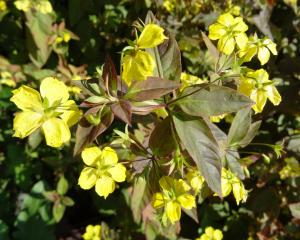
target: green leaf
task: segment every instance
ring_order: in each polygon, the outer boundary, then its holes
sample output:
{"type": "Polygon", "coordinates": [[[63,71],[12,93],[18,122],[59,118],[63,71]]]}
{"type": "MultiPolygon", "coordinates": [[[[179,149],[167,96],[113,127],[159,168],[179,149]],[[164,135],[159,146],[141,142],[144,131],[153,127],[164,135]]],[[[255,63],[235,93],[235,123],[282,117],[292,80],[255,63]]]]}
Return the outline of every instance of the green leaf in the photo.
{"type": "Polygon", "coordinates": [[[215,63],[217,63],[220,54],[218,50],[215,46],[210,40],[205,33],[201,31],[201,34],[204,42],[210,54],[213,58],[215,63]]]}
{"type": "MultiPolygon", "coordinates": [[[[165,29],[165,34],[168,38],[161,44],[158,47],[146,49],[147,53],[148,51],[154,59],[156,63],[156,68],[153,76],[157,76],[162,78],[179,81],[180,79],[182,69],[181,62],[181,54],[177,43],[174,36],[169,32],[165,29]]],[[[146,17],[145,23],[155,23],[160,25],[158,20],[155,17],[153,13],[149,11],[146,17]]]]}
{"type": "Polygon", "coordinates": [[[251,124],[245,137],[239,142],[239,146],[242,147],[242,148],[247,146],[253,139],[257,134],[258,131],[261,124],[261,121],[256,121],[258,122],[255,122],[251,124]]]}
{"type": "Polygon", "coordinates": [[[149,138],[149,146],[151,149],[154,155],[160,156],[164,156],[168,155],[173,152],[176,148],[177,143],[176,142],[172,133],[171,124],[171,119],[172,118],[168,117],[163,120],[157,123],[149,138]]]}
{"type": "Polygon", "coordinates": [[[174,116],[173,118],[176,130],[178,135],[184,146],[188,152],[195,162],[198,168],[201,172],[207,182],[208,186],[215,192],[220,196],[222,196],[221,187],[221,169],[222,165],[221,162],[220,149],[216,140],[211,130],[205,121],[200,118],[190,118],[186,117],[174,116]]]}
{"type": "Polygon", "coordinates": [[[227,113],[235,112],[243,108],[253,105],[253,102],[249,98],[244,95],[237,92],[237,91],[230,88],[221,86],[205,84],[202,84],[197,87],[190,88],[186,88],[178,98],[180,99],[175,102],[183,111],[193,116],[216,116],[227,113]]]}
{"type": "Polygon", "coordinates": [[[124,97],[133,101],[144,101],[148,100],[157,99],[168,93],[169,93],[176,89],[180,87],[180,84],[173,81],[168,80],[158,77],[149,77],[144,81],[137,81],[133,83],[124,97]]]}
{"type": "Polygon", "coordinates": [[[242,180],[245,179],[245,174],[243,169],[239,161],[238,161],[240,157],[238,153],[238,152],[229,150],[226,154],[226,161],[229,168],[233,173],[235,173],[238,178],[242,180]]]}
{"type": "Polygon", "coordinates": [[[59,222],[62,218],[64,214],[66,208],[62,203],[58,202],[56,203],[55,203],[52,209],[53,216],[56,222],[59,222]]]}
{"type": "Polygon", "coordinates": [[[297,203],[289,204],[289,208],[291,212],[292,216],[298,219],[300,219],[300,202],[297,203]]]}
{"type": "Polygon", "coordinates": [[[9,230],[9,229],[6,223],[0,219],[0,239],[5,240],[9,240],[9,234],[8,236],[9,230]]]}
{"type": "Polygon", "coordinates": [[[246,137],[244,136],[246,136],[251,124],[251,108],[247,108],[240,110],[236,115],[230,127],[228,135],[228,139],[229,145],[233,146],[243,139],[246,137]]]}
{"type": "Polygon", "coordinates": [[[73,206],[75,203],[73,199],[69,197],[63,197],[61,201],[62,204],[66,206],[73,206]]]}
{"type": "Polygon", "coordinates": [[[37,148],[42,141],[43,140],[43,136],[40,129],[38,129],[35,131],[29,136],[28,141],[29,145],[33,150],[37,148]]]}
{"type": "Polygon", "coordinates": [[[56,189],[59,194],[61,195],[65,195],[67,193],[68,189],[68,183],[67,178],[66,180],[64,176],[61,176],[59,180],[57,185],[57,189],[56,189]]]}
{"type": "Polygon", "coordinates": [[[147,183],[144,177],[138,177],[135,182],[133,186],[133,189],[131,194],[130,203],[133,215],[135,222],[140,223],[143,209],[146,207],[147,200],[146,202],[145,199],[145,192],[147,187],[147,183]]]}

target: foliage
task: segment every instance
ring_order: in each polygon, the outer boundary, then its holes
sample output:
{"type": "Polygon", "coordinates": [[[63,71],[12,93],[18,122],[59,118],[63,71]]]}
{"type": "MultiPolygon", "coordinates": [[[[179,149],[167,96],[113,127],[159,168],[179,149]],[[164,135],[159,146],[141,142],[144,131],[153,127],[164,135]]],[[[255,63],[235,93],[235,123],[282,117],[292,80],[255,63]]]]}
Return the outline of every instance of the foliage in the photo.
{"type": "Polygon", "coordinates": [[[75,0],[70,1],[38,0],[0,0],[0,126],[0,170],[0,239],[219,239],[299,239],[299,181],[300,129],[299,106],[299,26],[300,12],[296,1],[239,0],[217,1],[213,0],[113,1],[75,0]]]}

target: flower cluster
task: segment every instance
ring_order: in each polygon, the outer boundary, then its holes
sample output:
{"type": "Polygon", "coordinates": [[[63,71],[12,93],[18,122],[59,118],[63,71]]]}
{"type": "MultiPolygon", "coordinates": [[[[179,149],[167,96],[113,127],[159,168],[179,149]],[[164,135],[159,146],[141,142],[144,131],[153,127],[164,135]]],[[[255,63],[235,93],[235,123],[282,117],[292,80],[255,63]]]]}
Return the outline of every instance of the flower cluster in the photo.
{"type": "Polygon", "coordinates": [[[53,12],[53,9],[51,3],[47,0],[15,0],[14,3],[17,9],[25,12],[29,11],[31,9],[35,9],[35,10],[44,14],[47,14],[53,12]]]}
{"type": "Polygon", "coordinates": [[[88,225],[86,228],[85,232],[82,236],[83,239],[86,240],[101,240],[101,225],[88,225]]]}
{"type": "MultiPolygon", "coordinates": [[[[256,54],[262,66],[270,60],[270,51],[273,55],[277,55],[276,44],[270,39],[266,37],[259,39],[256,33],[252,36],[248,37],[246,33],[248,27],[241,17],[234,17],[230,13],[226,13],[219,16],[216,23],[209,26],[209,38],[213,40],[218,40],[218,50],[226,55],[229,55],[233,53],[240,58],[240,64],[251,61],[256,54]]],[[[251,69],[245,69],[241,66],[241,76],[238,85],[239,91],[250,97],[256,104],[252,106],[256,113],[262,112],[262,111],[268,98],[274,105],[278,105],[281,101],[281,97],[276,88],[273,81],[269,80],[268,74],[263,68],[256,71],[251,69]]]]}

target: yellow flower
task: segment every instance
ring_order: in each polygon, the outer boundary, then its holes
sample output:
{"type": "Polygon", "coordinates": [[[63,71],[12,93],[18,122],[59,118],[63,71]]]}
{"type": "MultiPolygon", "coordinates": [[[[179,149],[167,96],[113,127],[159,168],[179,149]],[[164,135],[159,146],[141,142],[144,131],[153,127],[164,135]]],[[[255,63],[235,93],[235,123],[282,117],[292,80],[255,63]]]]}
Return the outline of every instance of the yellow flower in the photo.
{"type": "Polygon", "coordinates": [[[169,12],[170,12],[170,13],[174,11],[175,7],[174,2],[169,0],[164,0],[163,3],[164,8],[169,12]]]}
{"type": "Polygon", "coordinates": [[[223,118],[225,118],[227,114],[220,114],[222,115],[215,116],[211,116],[210,118],[211,122],[215,122],[216,123],[220,122],[223,118]]]}
{"type": "Polygon", "coordinates": [[[7,10],[7,6],[5,1],[4,0],[0,0],[0,12],[2,12],[7,10]]]}
{"type": "Polygon", "coordinates": [[[222,196],[224,197],[228,196],[232,191],[238,205],[241,201],[244,202],[246,201],[248,194],[247,190],[245,189],[243,183],[229,170],[224,169],[226,168],[222,168],[221,186],[222,190],[222,196]]]}
{"type": "Polygon", "coordinates": [[[275,86],[273,81],[269,80],[269,76],[267,72],[263,69],[258,69],[260,70],[254,71],[252,70],[247,72],[246,74],[241,77],[239,86],[238,87],[238,91],[239,91],[250,97],[252,100],[256,102],[256,104],[252,106],[254,107],[253,108],[256,113],[262,112],[268,98],[274,105],[278,105],[281,101],[281,97],[275,86]]]}
{"type": "Polygon", "coordinates": [[[187,174],[186,177],[187,180],[189,184],[192,188],[196,194],[200,191],[203,186],[205,180],[204,179],[204,178],[199,171],[194,169],[190,169],[187,174]]]}
{"type": "Polygon", "coordinates": [[[122,69],[123,67],[122,78],[127,84],[129,86],[133,80],[139,81],[144,80],[149,76],[151,76],[155,67],[155,63],[153,58],[149,53],[142,50],[148,48],[153,48],[157,46],[163,42],[167,37],[163,33],[164,29],[159,26],[155,24],[147,24],[144,28],[141,34],[136,42],[136,46],[134,50],[132,49],[127,52],[122,61],[122,69]]]}
{"type": "Polygon", "coordinates": [[[239,53],[239,57],[243,58],[244,61],[251,61],[252,58],[257,54],[259,60],[261,64],[262,65],[266,64],[269,60],[270,56],[270,51],[271,51],[273,55],[277,55],[276,44],[271,40],[267,38],[259,39],[255,33],[254,36],[251,36],[247,44],[239,53]]]}
{"type": "Polygon", "coordinates": [[[190,187],[184,180],[180,179],[178,180],[168,176],[164,176],[159,180],[159,184],[163,192],[158,192],[153,195],[152,202],[152,206],[156,209],[164,207],[163,222],[166,223],[167,219],[173,224],[180,220],[181,214],[181,207],[189,210],[196,207],[195,201],[195,197],[188,193],[190,187]]]}
{"type": "Polygon", "coordinates": [[[88,148],[85,148],[82,153],[82,158],[87,167],[85,166],[80,175],[78,182],[81,188],[86,189],[90,189],[95,186],[96,193],[100,196],[106,197],[115,190],[115,182],[124,182],[126,178],[126,168],[122,164],[118,163],[118,157],[116,153],[113,149],[109,147],[105,147],[102,151],[97,147],[92,147],[88,148]]]}
{"type": "Polygon", "coordinates": [[[94,225],[88,225],[85,232],[82,236],[83,239],[86,240],[101,240],[101,225],[97,225],[93,226],[94,225]]]}
{"type": "Polygon", "coordinates": [[[244,48],[247,43],[248,39],[245,33],[248,29],[248,26],[246,25],[241,17],[234,18],[230,13],[226,13],[219,16],[216,23],[212,24],[209,28],[209,38],[213,40],[218,40],[218,46],[219,51],[223,52],[224,54],[229,55],[233,52],[236,44],[240,49],[244,48]]]}
{"type": "Polygon", "coordinates": [[[11,73],[7,71],[4,71],[0,73],[0,85],[6,85],[13,88],[16,87],[16,83],[13,79],[13,77],[11,73]]]}
{"type": "Polygon", "coordinates": [[[198,238],[195,240],[221,240],[223,239],[223,235],[221,230],[217,229],[214,229],[214,228],[210,226],[205,228],[205,232],[198,238]]]}
{"type": "Polygon", "coordinates": [[[81,113],[78,109],[75,102],[73,100],[69,100],[69,94],[66,85],[62,82],[52,77],[48,77],[43,80],[40,86],[40,93],[33,89],[24,85],[17,89],[12,91],[13,95],[10,100],[16,104],[18,108],[23,111],[17,113],[14,119],[14,124],[13,128],[15,132],[14,137],[25,138],[36,130],[41,127],[45,136],[47,145],[54,147],[59,147],[64,143],[69,141],[71,136],[69,128],[79,120],[81,113]]]}
{"type": "Polygon", "coordinates": [[[145,80],[147,77],[152,75],[155,65],[155,63],[153,59],[150,54],[146,52],[141,50],[136,50],[138,51],[134,51],[130,54],[128,54],[124,57],[123,62],[123,70],[122,75],[124,80],[127,84],[129,86],[133,80],[142,81],[140,80],[145,80]]]}
{"type": "Polygon", "coordinates": [[[47,14],[52,12],[53,10],[51,3],[47,0],[16,0],[14,3],[17,9],[25,12],[29,11],[32,8],[44,14],[47,14]]]}
{"type": "Polygon", "coordinates": [[[182,90],[187,87],[190,86],[198,84],[206,83],[207,81],[197,77],[197,76],[192,75],[185,72],[182,72],[181,75],[181,79],[182,85],[181,90],[182,90]]]}

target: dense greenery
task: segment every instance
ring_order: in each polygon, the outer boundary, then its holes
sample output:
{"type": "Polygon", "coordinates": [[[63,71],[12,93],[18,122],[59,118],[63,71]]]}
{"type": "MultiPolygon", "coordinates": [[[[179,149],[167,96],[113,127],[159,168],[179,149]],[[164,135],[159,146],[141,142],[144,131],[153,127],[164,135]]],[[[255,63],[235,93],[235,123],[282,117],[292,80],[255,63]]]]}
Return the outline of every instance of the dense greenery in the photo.
{"type": "Polygon", "coordinates": [[[122,1],[90,0],[0,0],[0,225],[0,239],[37,239],[124,239],[232,239],[287,240],[300,238],[300,130],[300,7],[296,0],[273,1],[269,0],[226,1],[204,0],[126,0],[122,1]]]}

